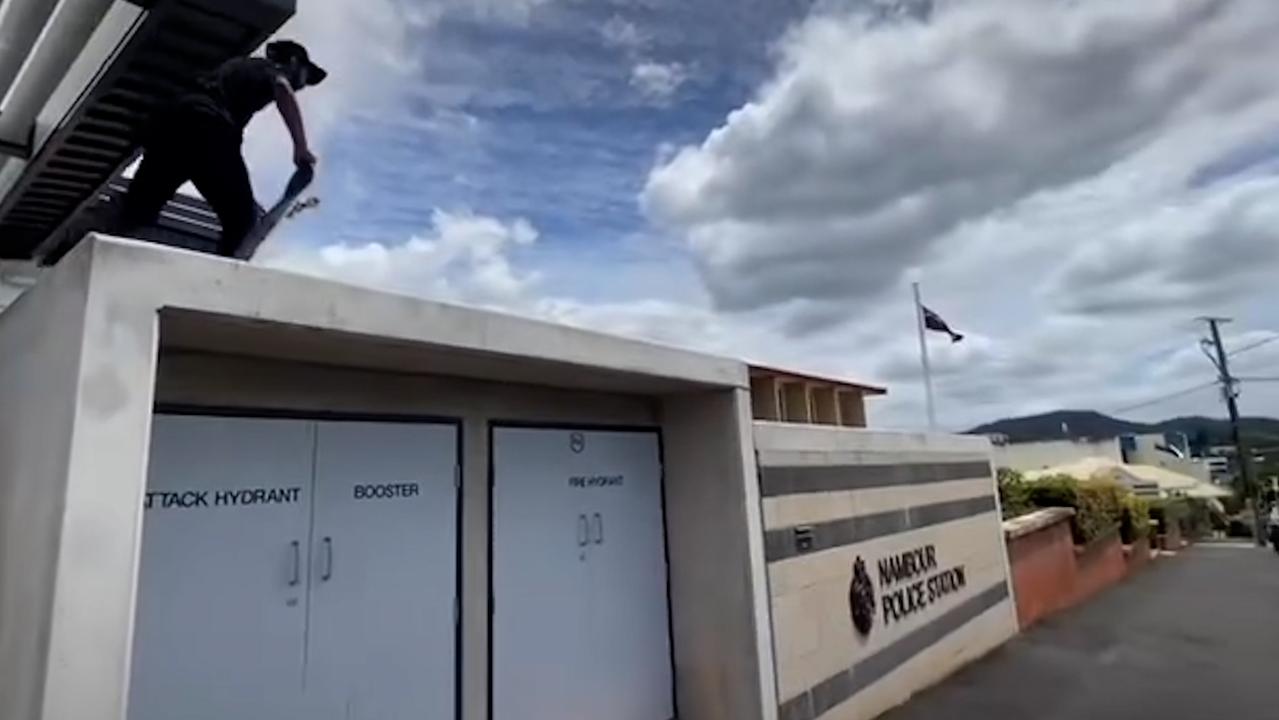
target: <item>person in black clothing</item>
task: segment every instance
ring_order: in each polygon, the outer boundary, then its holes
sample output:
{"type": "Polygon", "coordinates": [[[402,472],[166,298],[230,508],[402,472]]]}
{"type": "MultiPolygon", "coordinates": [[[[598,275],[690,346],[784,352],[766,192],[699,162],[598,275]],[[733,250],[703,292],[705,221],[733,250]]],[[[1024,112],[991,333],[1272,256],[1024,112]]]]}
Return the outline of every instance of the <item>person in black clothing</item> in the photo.
{"type": "Polygon", "coordinates": [[[328,74],[311,60],[304,46],[285,40],[269,43],[264,56],[231,59],[208,77],[201,80],[199,89],[161,108],[151,120],[143,138],[144,155],[124,201],[121,219],[123,233],[152,223],[183,183],[189,180],[217,213],[223,229],[218,254],[231,257],[257,221],[257,210],[246,165],[241,154],[243,131],[254,114],[274,102],[293,140],[293,160],[299,167],[317,162],[308,145],[302,117],[294,92],[321,83],[328,74]]]}

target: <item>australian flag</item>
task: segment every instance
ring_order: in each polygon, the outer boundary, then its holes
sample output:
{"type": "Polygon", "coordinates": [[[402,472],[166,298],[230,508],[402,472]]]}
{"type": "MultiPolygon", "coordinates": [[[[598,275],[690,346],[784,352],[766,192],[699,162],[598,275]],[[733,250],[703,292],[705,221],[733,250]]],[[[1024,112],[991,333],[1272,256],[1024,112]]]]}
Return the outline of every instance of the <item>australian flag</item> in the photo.
{"type": "Polygon", "coordinates": [[[945,333],[949,335],[953,343],[960,342],[964,336],[952,330],[946,322],[936,313],[926,307],[923,307],[924,323],[926,328],[933,331],[945,333]]]}

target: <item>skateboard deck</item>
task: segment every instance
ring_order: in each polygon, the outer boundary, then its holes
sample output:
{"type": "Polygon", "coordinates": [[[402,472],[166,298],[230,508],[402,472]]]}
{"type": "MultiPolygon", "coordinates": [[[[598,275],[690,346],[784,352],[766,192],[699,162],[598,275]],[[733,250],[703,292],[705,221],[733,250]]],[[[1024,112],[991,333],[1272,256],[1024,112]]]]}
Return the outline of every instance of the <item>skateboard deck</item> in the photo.
{"type": "Polygon", "coordinates": [[[263,242],[283,219],[288,216],[298,198],[307,188],[314,178],[314,166],[304,165],[298,167],[290,178],[280,199],[268,210],[259,214],[258,221],[233,254],[235,258],[242,260],[250,260],[263,242]]]}

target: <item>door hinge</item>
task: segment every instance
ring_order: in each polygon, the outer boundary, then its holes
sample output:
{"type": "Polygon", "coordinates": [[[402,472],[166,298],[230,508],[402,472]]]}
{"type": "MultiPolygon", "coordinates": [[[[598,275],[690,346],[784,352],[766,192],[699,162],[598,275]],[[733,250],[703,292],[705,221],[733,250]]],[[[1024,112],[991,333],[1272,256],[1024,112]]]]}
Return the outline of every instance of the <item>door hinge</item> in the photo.
{"type": "Polygon", "coordinates": [[[455,596],[453,606],[453,610],[454,622],[455,626],[460,625],[461,619],[460,614],[461,612],[459,599],[455,596]]]}
{"type": "Polygon", "coordinates": [[[460,464],[455,464],[454,475],[454,484],[456,489],[460,490],[462,486],[462,469],[460,464]]]}

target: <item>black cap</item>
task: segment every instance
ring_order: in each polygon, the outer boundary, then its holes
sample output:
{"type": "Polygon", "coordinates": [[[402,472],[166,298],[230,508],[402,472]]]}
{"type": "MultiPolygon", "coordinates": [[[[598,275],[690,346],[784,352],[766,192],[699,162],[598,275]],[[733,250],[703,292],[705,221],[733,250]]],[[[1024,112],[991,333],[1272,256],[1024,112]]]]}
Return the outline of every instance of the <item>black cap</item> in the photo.
{"type": "Polygon", "coordinates": [[[266,46],[266,56],[273,61],[285,63],[294,58],[299,59],[308,69],[307,86],[313,86],[320,84],[327,76],[327,72],[310,60],[308,52],[304,46],[292,40],[278,40],[270,43],[266,46]]]}

